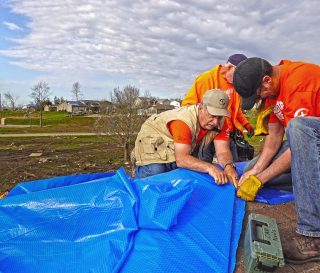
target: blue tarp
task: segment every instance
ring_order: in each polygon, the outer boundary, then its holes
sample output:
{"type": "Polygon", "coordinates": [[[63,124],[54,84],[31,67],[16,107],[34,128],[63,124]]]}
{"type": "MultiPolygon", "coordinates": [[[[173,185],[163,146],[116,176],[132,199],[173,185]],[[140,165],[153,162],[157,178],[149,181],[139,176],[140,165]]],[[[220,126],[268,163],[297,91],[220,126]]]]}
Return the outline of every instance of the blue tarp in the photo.
{"type": "MultiPolygon", "coordinates": [[[[0,200],[0,273],[55,272],[88,272],[92,273],[111,272],[234,272],[238,242],[241,233],[245,202],[235,196],[235,188],[230,184],[218,187],[209,175],[182,169],[144,179],[130,179],[122,168],[115,173],[90,174],[67,176],[22,183],[16,186],[5,199],[0,200]]],[[[264,198],[268,201],[273,199],[277,191],[264,198]]],[[[238,168],[241,172],[246,164],[239,163],[238,168]]],[[[277,197],[276,202],[285,200],[277,197]]]]}
{"type": "Polygon", "coordinates": [[[245,203],[241,200],[235,197],[235,189],[231,184],[220,186],[215,185],[211,176],[182,169],[144,179],[130,179],[121,168],[118,172],[110,174],[82,175],[68,176],[23,183],[12,190],[7,198],[0,200],[0,272],[47,272],[92,272],[233,272],[238,242],[242,227],[245,203]]]}
{"type": "MultiPolygon", "coordinates": [[[[262,188],[258,193],[255,199],[256,202],[265,203],[265,204],[274,205],[292,201],[294,200],[294,196],[292,192],[290,191],[283,190],[271,188],[262,188]]],[[[248,162],[238,162],[240,163],[236,163],[239,174],[242,174],[245,167],[246,167],[247,163],[248,162]]]]}

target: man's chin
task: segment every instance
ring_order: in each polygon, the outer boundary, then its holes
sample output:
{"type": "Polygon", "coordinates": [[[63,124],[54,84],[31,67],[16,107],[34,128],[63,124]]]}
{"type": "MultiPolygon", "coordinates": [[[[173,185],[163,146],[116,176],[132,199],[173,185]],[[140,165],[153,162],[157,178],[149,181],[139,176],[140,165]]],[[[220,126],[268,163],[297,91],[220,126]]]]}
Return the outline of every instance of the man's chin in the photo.
{"type": "Polygon", "coordinates": [[[206,130],[211,131],[215,131],[220,132],[220,129],[216,126],[208,126],[207,125],[206,130]]]}

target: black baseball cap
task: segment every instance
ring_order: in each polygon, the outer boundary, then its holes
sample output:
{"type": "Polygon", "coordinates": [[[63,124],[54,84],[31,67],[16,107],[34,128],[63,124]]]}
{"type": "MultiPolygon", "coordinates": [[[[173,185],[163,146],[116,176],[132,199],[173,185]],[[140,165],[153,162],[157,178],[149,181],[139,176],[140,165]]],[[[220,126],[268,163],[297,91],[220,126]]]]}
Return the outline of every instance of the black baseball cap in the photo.
{"type": "Polygon", "coordinates": [[[236,66],[241,62],[243,62],[241,61],[248,59],[246,58],[248,57],[243,54],[234,54],[230,56],[229,57],[227,61],[228,62],[236,66]]]}
{"type": "Polygon", "coordinates": [[[259,96],[256,94],[256,90],[260,87],[263,76],[267,74],[267,70],[266,68],[271,66],[267,61],[261,58],[256,57],[252,57],[240,62],[238,66],[236,66],[233,78],[233,84],[235,89],[237,93],[239,93],[242,98],[242,109],[247,110],[251,109],[254,105],[259,96]]]}

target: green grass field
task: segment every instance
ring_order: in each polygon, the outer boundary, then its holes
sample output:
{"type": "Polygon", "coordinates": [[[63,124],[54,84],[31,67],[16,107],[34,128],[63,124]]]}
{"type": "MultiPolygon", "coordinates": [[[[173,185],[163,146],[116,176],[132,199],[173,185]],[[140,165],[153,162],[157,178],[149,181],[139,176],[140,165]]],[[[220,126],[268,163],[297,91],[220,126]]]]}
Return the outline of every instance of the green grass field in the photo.
{"type": "Polygon", "coordinates": [[[19,111],[13,111],[7,110],[0,112],[0,117],[5,119],[6,125],[23,125],[28,127],[22,128],[14,128],[4,127],[0,128],[0,134],[17,133],[31,133],[70,132],[92,132],[94,126],[95,118],[91,117],[81,116],[70,116],[64,112],[43,112],[43,118],[42,120],[43,128],[39,128],[40,120],[40,112],[31,113],[26,117],[25,112],[19,111]]]}

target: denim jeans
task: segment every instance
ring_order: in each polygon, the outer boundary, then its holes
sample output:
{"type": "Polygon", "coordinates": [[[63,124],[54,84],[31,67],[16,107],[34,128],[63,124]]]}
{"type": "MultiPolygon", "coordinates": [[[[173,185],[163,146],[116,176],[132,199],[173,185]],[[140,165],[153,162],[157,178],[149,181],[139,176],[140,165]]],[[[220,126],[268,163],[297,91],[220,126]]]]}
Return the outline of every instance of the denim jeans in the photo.
{"type": "Polygon", "coordinates": [[[142,166],[136,166],[135,169],[135,176],[138,178],[143,178],[158,174],[166,172],[173,170],[177,168],[176,162],[173,162],[169,163],[162,163],[164,164],[158,163],[150,164],[142,166]]]}
{"type": "MultiPolygon", "coordinates": [[[[274,188],[282,190],[292,191],[292,177],[291,172],[289,169],[288,171],[272,179],[266,183],[264,187],[267,188],[271,187],[274,188]]],[[[272,160],[270,164],[274,161],[288,149],[289,149],[289,144],[287,141],[283,141],[283,142],[278,151],[272,160]]],[[[257,162],[259,158],[259,154],[258,156],[254,157],[247,165],[244,170],[244,172],[248,171],[254,167],[254,166],[257,162]]]]}
{"type": "Polygon", "coordinates": [[[291,166],[293,181],[293,187],[295,198],[297,217],[297,233],[307,236],[316,237],[320,237],[320,117],[296,117],[289,122],[286,132],[291,152],[291,166]]]}

